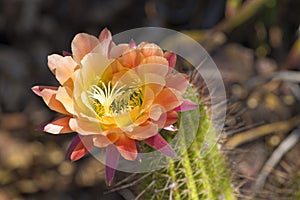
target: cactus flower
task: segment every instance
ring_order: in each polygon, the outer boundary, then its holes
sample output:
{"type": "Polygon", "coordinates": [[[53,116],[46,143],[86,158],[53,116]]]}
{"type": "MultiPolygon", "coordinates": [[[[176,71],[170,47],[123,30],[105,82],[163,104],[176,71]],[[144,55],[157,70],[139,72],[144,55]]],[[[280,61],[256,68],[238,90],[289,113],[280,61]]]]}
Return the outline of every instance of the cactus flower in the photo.
{"type": "Polygon", "coordinates": [[[176,55],[171,52],[165,52],[158,46],[151,43],[143,42],[138,45],[133,41],[126,44],[114,44],[109,29],[104,29],[98,38],[84,33],[77,34],[73,40],[71,46],[72,53],[65,52],[63,56],[56,54],[48,55],[48,66],[60,84],[58,87],[48,86],[34,86],[32,89],[34,93],[41,97],[50,109],[62,114],[61,117],[42,126],[41,130],[54,134],[61,134],[73,132],[77,133],[67,152],[67,156],[73,161],[78,160],[93,148],[106,148],[106,170],[107,182],[111,185],[120,155],[126,160],[136,160],[139,152],[138,141],[142,141],[166,155],[172,157],[177,156],[173,150],[158,132],[162,129],[174,129],[173,125],[178,119],[178,112],[194,109],[198,106],[182,97],[188,86],[188,80],[186,76],[174,70],[176,55]]]}

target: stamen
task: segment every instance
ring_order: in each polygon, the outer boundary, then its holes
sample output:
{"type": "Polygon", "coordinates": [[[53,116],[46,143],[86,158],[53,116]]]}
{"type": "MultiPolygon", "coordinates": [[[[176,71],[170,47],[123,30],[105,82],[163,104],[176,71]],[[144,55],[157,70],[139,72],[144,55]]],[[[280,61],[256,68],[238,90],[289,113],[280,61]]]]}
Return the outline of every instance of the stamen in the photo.
{"type": "Polygon", "coordinates": [[[137,106],[141,106],[143,101],[142,100],[142,89],[139,87],[128,86],[128,88],[125,88],[125,85],[117,88],[118,84],[117,82],[112,88],[111,82],[108,82],[107,87],[104,82],[101,82],[97,85],[91,86],[91,91],[89,91],[90,97],[93,101],[94,108],[97,113],[100,117],[107,116],[122,114],[131,110],[137,106]]]}

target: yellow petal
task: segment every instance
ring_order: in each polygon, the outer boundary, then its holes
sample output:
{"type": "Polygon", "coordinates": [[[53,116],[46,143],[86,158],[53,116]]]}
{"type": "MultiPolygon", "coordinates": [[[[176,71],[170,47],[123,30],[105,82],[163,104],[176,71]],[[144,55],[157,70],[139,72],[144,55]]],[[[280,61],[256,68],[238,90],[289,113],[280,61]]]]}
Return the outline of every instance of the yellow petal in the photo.
{"type": "Polygon", "coordinates": [[[151,119],[156,121],[159,120],[159,119],[163,113],[165,113],[164,109],[161,105],[157,104],[152,106],[151,107],[149,114],[150,113],[149,117],[151,118],[151,119]]]}
{"type": "Polygon", "coordinates": [[[106,57],[98,53],[89,53],[82,59],[81,64],[82,62],[82,67],[80,71],[80,78],[82,79],[82,83],[84,87],[84,89],[90,89],[90,86],[93,84],[97,83],[99,80],[95,79],[98,77],[99,79],[103,75],[104,71],[108,68],[112,61],[106,57]]]}

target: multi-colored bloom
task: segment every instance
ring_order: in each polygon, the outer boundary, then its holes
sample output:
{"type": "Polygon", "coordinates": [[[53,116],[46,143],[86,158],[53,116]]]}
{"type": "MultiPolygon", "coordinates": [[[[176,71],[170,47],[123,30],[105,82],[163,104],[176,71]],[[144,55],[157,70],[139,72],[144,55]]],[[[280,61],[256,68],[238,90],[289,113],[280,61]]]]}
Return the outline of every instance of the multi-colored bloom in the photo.
{"type": "Polygon", "coordinates": [[[138,141],[143,141],[168,156],[174,157],[176,153],[159,134],[160,129],[170,129],[178,119],[178,112],[197,108],[196,104],[184,99],[183,95],[188,87],[188,78],[184,75],[175,71],[174,67],[176,60],[176,55],[171,52],[165,52],[155,44],[143,42],[137,46],[133,40],[128,44],[122,44],[116,45],[112,40],[111,33],[105,28],[98,38],[84,33],[77,34],[71,44],[72,54],[66,52],[64,56],[53,54],[48,57],[48,66],[55,75],[60,84],[60,87],[38,86],[31,88],[37,95],[41,96],[49,108],[65,115],[41,127],[43,131],[55,134],[77,132],[78,134],[70,145],[67,154],[72,161],[78,160],[94,147],[106,148],[107,180],[110,185],[113,178],[115,169],[120,155],[127,160],[135,160],[139,154],[138,141]]]}

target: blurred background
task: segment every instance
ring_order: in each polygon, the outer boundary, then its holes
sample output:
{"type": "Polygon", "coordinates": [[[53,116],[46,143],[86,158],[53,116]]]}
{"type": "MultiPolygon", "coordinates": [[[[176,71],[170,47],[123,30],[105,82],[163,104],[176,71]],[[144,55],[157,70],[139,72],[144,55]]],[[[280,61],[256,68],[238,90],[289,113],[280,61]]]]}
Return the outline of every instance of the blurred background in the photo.
{"type": "Polygon", "coordinates": [[[89,156],[74,163],[65,160],[64,154],[73,135],[54,136],[35,130],[39,125],[54,118],[56,114],[48,109],[39,97],[34,95],[30,88],[35,85],[59,85],[47,67],[47,55],[54,53],[60,53],[64,50],[69,51],[72,38],[79,32],[86,32],[97,36],[105,26],[115,34],[129,29],[148,26],[158,26],[181,31],[200,42],[213,58],[223,75],[228,94],[229,109],[225,129],[224,147],[234,148],[227,153],[229,166],[233,175],[233,183],[241,199],[245,199],[255,189],[263,191],[259,198],[265,199],[276,193],[278,199],[298,199],[293,194],[299,193],[300,157],[299,142],[289,143],[289,151],[281,153],[276,165],[271,165],[271,172],[265,174],[264,167],[281,144],[299,124],[300,78],[299,70],[300,66],[300,1],[293,0],[167,0],[64,0],[0,0],[0,200],[44,199],[49,200],[122,199],[126,198],[119,192],[103,194],[107,189],[104,180],[103,165],[89,156]],[[255,128],[269,124],[267,133],[255,128]],[[250,135],[244,132],[249,130],[255,130],[250,135]],[[243,135],[242,139],[237,139],[236,135],[243,135]],[[272,124],[277,122],[283,122],[278,126],[272,124]]]}

